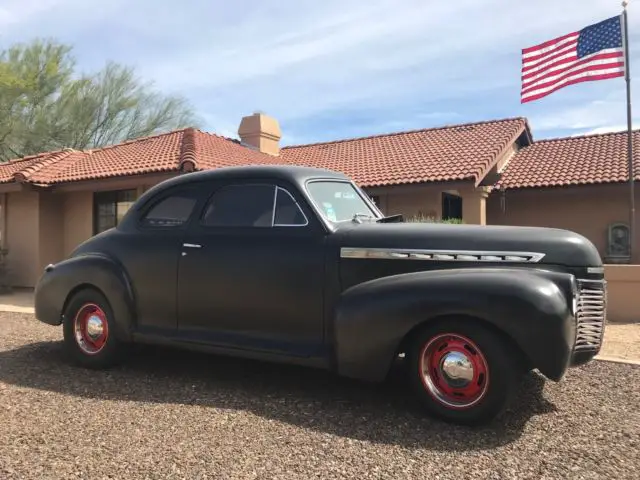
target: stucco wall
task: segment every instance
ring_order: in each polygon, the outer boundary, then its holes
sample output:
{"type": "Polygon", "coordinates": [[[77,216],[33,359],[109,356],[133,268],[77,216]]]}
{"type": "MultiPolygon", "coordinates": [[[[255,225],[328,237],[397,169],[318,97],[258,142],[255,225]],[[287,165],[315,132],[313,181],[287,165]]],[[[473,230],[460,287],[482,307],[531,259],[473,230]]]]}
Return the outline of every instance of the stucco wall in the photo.
{"type": "Polygon", "coordinates": [[[39,220],[39,242],[38,277],[42,272],[44,267],[50,263],[54,263],[60,260],[64,253],[64,245],[63,241],[64,237],[63,208],[63,198],[58,195],[48,193],[39,193],[39,208],[38,212],[39,220]]]}
{"type": "Polygon", "coordinates": [[[67,255],[80,243],[92,235],[92,192],[74,192],[62,194],[43,192],[27,192],[11,192],[7,194],[6,219],[6,247],[9,251],[7,258],[13,285],[17,287],[34,287],[46,264],[59,261],[67,255]]]}
{"type": "Polygon", "coordinates": [[[608,293],[607,313],[609,321],[616,322],[640,322],[640,302],[637,301],[638,292],[640,292],[640,265],[605,265],[605,277],[607,281],[608,293]]]}
{"type": "Polygon", "coordinates": [[[406,217],[420,216],[431,217],[439,219],[442,215],[442,196],[444,192],[461,196],[463,201],[463,211],[466,203],[470,205],[476,201],[474,194],[475,190],[471,184],[453,183],[449,184],[429,185],[408,185],[371,189],[367,189],[367,194],[379,197],[379,208],[388,215],[402,214],[406,217]]]}
{"type": "MultiPolygon", "coordinates": [[[[608,224],[619,222],[628,223],[628,187],[621,185],[599,185],[567,188],[547,189],[536,189],[517,191],[507,191],[504,200],[505,212],[502,211],[500,193],[492,192],[487,203],[487,224],[508,225],[539,226],[569,229],[587,237],[595,244],[603,258],[606,253],[608,224]]],[[[640,263],[640,235],[636,235],[633,263],[640,263]]],[[[640,198],[636,202],[636,225],[640,225],[640,198]]]]}
{"type": "Polygon", "coordinates": [[[416,216],[429,217],[437,219],[442,218],[442,193],[448,193],[462,197],[462,218],[465,223],[474,224],[482,224],[486,223],[485,207],[486,193],[483,187],[476,188],[470,183],[463,183],[432,185],[387,187],[383,189],[373,189],[367,190],[367,194],[378,197],[380,210],[387,215],[403,214],[407,218],[416,216]]]}
{"type": "Polygon", "coordinates": [[[390,215],[402,214],[407,217],[418,216],[424,216],[440,218],[441,214],[441,190],[424,189],[424,191],[411,193],[396,192],[380,195],[380,208],[385,214],[390,215]]]}
{"type": "Polygon", "coordinates": [[[19,287],[30,287],[34,285],[39,275],[39,198],[37,192],[12,192],[7,194],[6,212],[6,246],[8,250],[7,263],[11,273],[11,280],[13,285],[19,287]]]}
{"type": "Polygon", "coordinates": [[[45,266],[49,263],[55,263],[65,258],[81,243],[93,236],[93,191],[137,188],[138,195],[157,183],[171,177],[167,175],[156,175],[143,178],[132,177],[126,179],[75,186],[71,190],[59,189],[53,192],[33,191],[7,192],[3,224],[5,231],[4,246],[8,249],[7,262],[12,274],[11,283],[16,287],[34,287],[45,266]]]}
{"type": "Polygon", "coordinates": [[[77,191],[57,194],[62,197],[63,209],[63,227],[64,229],[62,258],[70,254],[78,245],[92,236],[93,232],[93,192],[87,191],[77,191]]]}

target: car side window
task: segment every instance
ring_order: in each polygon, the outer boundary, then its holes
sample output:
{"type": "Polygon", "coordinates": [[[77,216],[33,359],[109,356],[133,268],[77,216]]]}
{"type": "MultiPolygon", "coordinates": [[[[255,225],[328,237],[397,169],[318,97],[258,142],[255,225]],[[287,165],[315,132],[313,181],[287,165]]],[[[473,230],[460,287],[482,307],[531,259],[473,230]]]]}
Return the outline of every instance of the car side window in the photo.
{"type": "Polygon", "coordinates": [[[214,194],[205,210],[202,221],[203,226],[226,227],[271,227],[273,222],[273,215],[275,186],[266,184],[247,184],[245,185],[230,185],[222,188],[214,194]]]}
{"type": "Polygon", "coordinates": [[[267,184],[247,184],[245,185],[230,185],[222,188],[213,195],[203,214],[202,225],[212,227],[261,227],[284,226],[303,226],[308,224],[308,220],[294,198],[286,189],[267,184]]]}
{"type": "Polygon", "coordinates": [[[308,224],[308,221],[302,210],[291,194],[286,190],[280,187],[276,187],[276,196],[274,222],[274,226],[304,226],[308,224]]]}
{"type": "Polygon", "coordinates": [[[197,200],[194,196],[187,194],[177,194],[169,196],[160,201],[151,208],[142,219],[142,226],[149,227],[178,227],[187,222],[196,204],[197,200]]]}

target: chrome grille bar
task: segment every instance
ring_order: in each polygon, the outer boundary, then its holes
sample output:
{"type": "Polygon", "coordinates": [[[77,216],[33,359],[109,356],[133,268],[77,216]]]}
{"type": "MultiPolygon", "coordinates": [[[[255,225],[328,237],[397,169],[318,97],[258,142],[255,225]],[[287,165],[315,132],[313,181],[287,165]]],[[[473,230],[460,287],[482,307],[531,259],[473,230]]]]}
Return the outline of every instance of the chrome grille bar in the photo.
{"type": "Polygon", "coordinates": [[[602,343],[606,321],[606,280],[594,280],[578,279],[578,298],[576,315],[577,325],[577,330],[574,348],[574,352],[598,352],[602,343]]]}

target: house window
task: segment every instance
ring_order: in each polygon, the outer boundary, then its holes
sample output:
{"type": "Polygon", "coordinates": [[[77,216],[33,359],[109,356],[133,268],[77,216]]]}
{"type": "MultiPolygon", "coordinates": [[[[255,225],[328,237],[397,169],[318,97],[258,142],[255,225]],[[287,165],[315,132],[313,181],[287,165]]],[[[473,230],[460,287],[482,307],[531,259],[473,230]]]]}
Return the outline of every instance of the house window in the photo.
{"type": "Polygon", "coordinates": [[[379,208],[380,208],[380,200],[379,196],[375,195],[371,195],[370,198],[375,205],[379,208]]]}
{"type": "Polygon", "coordinates": [[[121,190],[117,191],[98,192],[94,193],[94,235],[117,226],[124,216],[128,209],[132,206],[136,199],[136,190],[121,190]]]}
{"type": "Polygon", "coordinates": [[[452,194],[443,192],[442,195],[442,220],[457,219],[462,219],[462,197],[452,194]]]}

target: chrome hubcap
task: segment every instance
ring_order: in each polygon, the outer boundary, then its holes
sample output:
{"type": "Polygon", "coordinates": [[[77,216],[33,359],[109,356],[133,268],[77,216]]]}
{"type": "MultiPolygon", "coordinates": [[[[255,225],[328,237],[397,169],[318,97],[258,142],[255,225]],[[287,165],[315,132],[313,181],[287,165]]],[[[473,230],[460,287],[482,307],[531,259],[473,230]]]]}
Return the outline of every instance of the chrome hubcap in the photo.
{"type": "Polygon", "coordinates": [[[92,339],[96,339],[103,335],[104,330],[104,326],[102,321],[98,316],[93,315],[88,319],[87,324],[87,333],[92,339]]]}
{"type": "Polygon", "coordinates": [[[75,339],[77,344],[84,354],[94,355],[100,352],[104,347],[107,341],[109,331],[108,324],[104,311],[98,306],[94,304],[85,304],[78,312],[74,321],[74,329],[75,339]]]}
{"type": "Polygon", "coordinates": [[[487,392],[489,381],[489,370],[487,360],[474,342],[458,333],[442,333],[434,337],[425,344],[420,353],[420,372],[423,385],[428,393],[439,403],[448,408],[457,409],[464,409],[469,408],[480,402],[487,392]]]}
{"type": "Polygon", "coordinates": [[[446,354],[441,361],[440,368],[444,378],[449,385],[454,388],[463,388],[469,384],[474,378],[474,369],[473,364],[469,358],[465,355],[463,353],[454,351],[446,354]]]}

